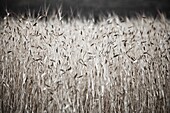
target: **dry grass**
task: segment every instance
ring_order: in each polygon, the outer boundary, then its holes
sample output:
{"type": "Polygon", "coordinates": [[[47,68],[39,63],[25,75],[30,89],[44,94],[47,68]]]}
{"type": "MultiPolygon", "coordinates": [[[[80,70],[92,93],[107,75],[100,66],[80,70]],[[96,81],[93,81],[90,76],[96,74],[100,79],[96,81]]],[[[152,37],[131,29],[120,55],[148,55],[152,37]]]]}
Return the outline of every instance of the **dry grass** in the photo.
{"type": "Polygon", "coordinates": [[[75,19],[68,23],[61,21],[54,16],[47,21],[39,21],[33,18],[21,19],[23,18],[15,19],[11,17],[6,17],[0,24],[0,113],[59,113],[64,112],[68,113],[72,112],[91,113],[129,113],[137,112],[135,113],[165,113],[169,111],[170,105],[170,78],[170,21],[163,17],[160,19],[146,18],[140,17],[137,19],[120,22],[117,16],[111,17],[96,24],[90,21],[84,22],[75,19]]]}

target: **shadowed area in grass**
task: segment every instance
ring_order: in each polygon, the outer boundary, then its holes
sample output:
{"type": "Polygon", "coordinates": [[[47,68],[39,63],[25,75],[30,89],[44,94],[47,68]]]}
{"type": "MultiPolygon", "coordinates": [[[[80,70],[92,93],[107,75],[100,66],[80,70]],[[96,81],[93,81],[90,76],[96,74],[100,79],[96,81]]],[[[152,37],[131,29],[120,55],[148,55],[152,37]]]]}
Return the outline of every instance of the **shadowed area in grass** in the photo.
{"type": "Polygon", "coordinates": [[[170,6],[167,4],[170,4],[169,0],[142,0],[73,0],[75,1],[67,0],[47,0],[49,1],[43,0],[1,0],[0,7],[1,8],[0,13],[1,17],[5,16],[6,14],[5,10],[7,9],[7,10],[15,13],[17,13],[15,14],[28,12],[29,9],[31,12],[35,12],[35,14],[40,13],[38,12],[42,13],[42,10],[47,8],[47,6],[50,6],[48,14],[50,14],[54,11],[58,12],[57,11],[57,10],[61,5],[62,7],[62,11],[64,18],[73,17],[77,16],[78,15],[81,17],[90,18],[90,15],[94,15],[93,16],[97,21],[99,17],[104,16],[108,16],[108,13],[115,13],[121,17],[134,17],[140,14],[146,14],[144,15],[149,16],[156,17],[158,14],[158,12],[164,13],[169,19],[170,15],[170,6]]]}

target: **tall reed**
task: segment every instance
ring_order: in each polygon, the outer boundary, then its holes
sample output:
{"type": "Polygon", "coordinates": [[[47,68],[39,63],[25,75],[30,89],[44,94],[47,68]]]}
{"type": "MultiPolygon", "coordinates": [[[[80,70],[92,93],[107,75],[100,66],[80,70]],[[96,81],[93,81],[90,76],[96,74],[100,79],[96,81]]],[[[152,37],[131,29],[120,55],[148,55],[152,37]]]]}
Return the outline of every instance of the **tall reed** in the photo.
{"type": "Polygon", "coordinates": [[[55,16],[46,21],[42,20],[41,21],[35,18],[19,18],[7,17],[0,23],[0,113],[57,113],[67,112],[96,113],[125,113],[130,113],[134,112],[139,113],[161,113],[159,112],[167,113],[170,109],[170,38],[170,21],[163,17],[160,19],[146,18],[141,16],[137,19],[129,19],[127,18],[125,22],[121,22],[117,16],[112,17],[105,19],[97,24],[95,24],[91,21],[83,21],[75,19],[70,22],[65,22],[55,16]]]}

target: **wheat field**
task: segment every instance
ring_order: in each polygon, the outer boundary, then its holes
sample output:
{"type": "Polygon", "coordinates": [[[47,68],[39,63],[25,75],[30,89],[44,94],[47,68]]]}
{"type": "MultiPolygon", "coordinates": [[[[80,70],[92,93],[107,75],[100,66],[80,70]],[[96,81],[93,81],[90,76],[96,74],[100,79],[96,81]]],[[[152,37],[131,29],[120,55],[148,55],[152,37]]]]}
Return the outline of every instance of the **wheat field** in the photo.
{"type": "Polygon", "coordinates": [[[160,18],[155,19],[151,17],[140,16],[135,19],[130,19],[126,18],[125,22],[121,22],[119,18],[115,15],[102,20],[95,25],[92,20],[84,20],[76,19],[66,22],[54,15],[47,20],[39,20],[39,18],[31,18],[33,17],[24,18],[21,16],[17,18],[10,17],[7,15],[0,23],[0,113],[168,113],[170,110],[170,21],[163,16],[160,18]]]}

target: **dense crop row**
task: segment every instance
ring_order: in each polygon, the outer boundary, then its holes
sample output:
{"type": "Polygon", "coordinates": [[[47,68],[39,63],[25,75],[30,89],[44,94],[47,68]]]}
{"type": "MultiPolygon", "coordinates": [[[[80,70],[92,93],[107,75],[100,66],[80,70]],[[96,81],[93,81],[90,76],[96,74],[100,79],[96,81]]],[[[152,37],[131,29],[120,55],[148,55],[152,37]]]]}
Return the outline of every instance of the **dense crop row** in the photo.
{"type": "Polygon", "coordinates": [[[170,90],[167,90],[170,86],[170,21],[163,17],[159,19],[140,17],[137,19],[127,20],[124,22],[120,22],[116,16],[104,20],[95,25],[90,21],[83,22],[75,19],[69,22],[60,21],[58,18],[52,17],[47,21],[39,20],[32,18],[26,18],[28,19],[7,17],[1,22],[0,27],[0,113],[22,113],[20,112],[28,113],[35,112],[33,113],[74,112],[98,113],[107,112],[114,113],[133,112],[152,113],[168,112],[168,107],[170,107],[170,90]]]}

